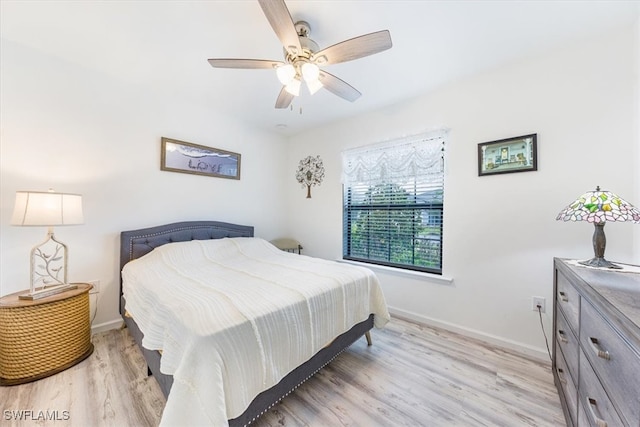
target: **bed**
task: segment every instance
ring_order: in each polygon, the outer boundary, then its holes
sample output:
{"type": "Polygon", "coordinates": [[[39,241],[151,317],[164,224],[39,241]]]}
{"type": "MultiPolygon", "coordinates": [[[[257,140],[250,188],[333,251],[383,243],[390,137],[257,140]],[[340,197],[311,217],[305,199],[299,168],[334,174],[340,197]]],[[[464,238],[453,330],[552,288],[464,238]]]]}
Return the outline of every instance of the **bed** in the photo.
{"type": "MultiPolygon", "coordinates": [[[[149,345],[150,336],[154,335],[153,328],[148,325],[148,321],[141,316],[136,320],[136,314],[129,311],[129,306],[134,306],[139,314],[142,310],[135,294],[131,289],[137,289],[133,284],[137,281],[130,271],[135,271],[135,267],[153,257],[164,260],[169,259],[171,263],[176,255],[175,251],[179,249],[178,258],[183,255],[190,261],[202,252],[207,259],[218,254],[225,254],[232,253],[237,250],[242,255],[253,253],[254,248],[267,252],[270,258],[267,263],[268,269],[273,269],[282,276],[282,269],[284,264],[295,266],[299,263],[326,263],[317,268],[324,269],[354,269],[347,271],[348,275],[355,274],[361,275],[363,270],[368,270],[339,263],[335,263],[280,251],[266,242],[253,238],[254,231],[253,227],[214,221],[189,221],[141,229],[121,232],[120,259],[121,282],[120,289],[120,312],[129,331],[140,348],[148,366],[148,374],[155,377],[167,399],[162,424],[171,424],[177,422],[191,424],[201,422],[208,418],[199,418],[189,419],[184,417],[193,412],[198,411],[189,405],[199,406],[195,402],[211,394],[201,393],[190,389],[195,388],[191,383],[198,382],[199,378],[192,378],[188,381],[184,380],[181,369],[166,368],[172,363],[161,358],[173,360],[179,357],[161,353],[158,343],[149,345]],[[279,254],[271,254],[265,244],[270,246],[279,254]],[[196,393],[180,400],[182,394],[196,393]],[[149,330],[148,336],[143,335],[143,330],[149,330]],[[281,260],[282,256],[294,257],[281,260]],[[175,375],[166,374],[167,369],[175,375]],[[178,390],[171,394],[171,389],[178,390]],[[178,244],[164,246],[169,243],[178,244]],[[130,267],[124,270],[128,263],[130,267]],[[177,398],[180,403],[174,403],[177,398]]],[[[317,349],[310,343],[308,347],[314,349],[312,354],[302,362],[296,365],[284,375],[279,376],[274,374],[267,379],[261,379],[264,386],[259,392],[250,392],[251,397],[249,405],[242,404],[243,412],[239,412],[236,405],[235,410],[229,411],[229,399],[233,400],[235,388],[243,389],[248,387],[242,381],[256,382],[254,376],[245,376],[239,384],[227,378],[223,381],[218,378],[220,369],[211,372],[211,377],[219,380],[206,381],[207,384],[219,381],[224,384],[215,390],[227,395],[222,403],[218,402],[218,406],[226,404],[225,415],[231,412],[235,416],[224,417],[224,423],[217,419],[213,424],[236,426],[249,425],[265,412],[318,371],[358,339],[365,335],[370,345],[369,331],[374,325],[381,327],[390,319],[376,279],[374,275],[373,283],[368,284],[369,288],[366,292],[372,293],[371,300],[376,302],[369,307],[370,301],[365,304],[368,308],[366,314],[357,313],[359,309],[345,308],[338,308],[345,312],[349,318],[343,321],[345,325],[349,322],[344,332],[331,336],[327,343],[317,349]],[[363,318],[356,321],[352,320],[358,315],[363,318]]],[[[201,359],[207,359],[209,351],[200,351],[195,355],[185,356],[191,369],[197,369],[197,373],[208,372],[209,365],[221,365],[225,371],[234,372],[232,368],[228,368],[229,360],[219,361],[218,350],[214,349],[210,352],[217,357],[211,356],[211,364],[201,359]]],[[[262,330],[255,332],[257,327],[252,321],[251,327],[246,326],[247,330],[253,329],[256,336],[268,335],[262,330]]],[[[310,310],[309,316],[326,317],[324,307],[318,314],[310,310]]],[[[272,357],[268,349],[259,357],[263,359],[272,357]]],[[[200,340],[207,333],[196,332],[192,333],[200,340]]],[[[226,340],[233,340],[242,333],[235,332],[226,340]]],[[[152,311],[158,313],[162,309],[157,309],[157,305],[152,305],[152,311]]],[[[311,335],[315,336],[324,334],[315,330],[311,335]]],[[[263,271],[254,275],[262,280],[263,271]]],[[[290,318],[288,313],[280,315],[281,318],[290,318]]],[[[245,350],[242,354],[260,353],[245,350]]],[[[200,406],[208,406],[208,402],[200,402],[200,406]]],[[[319,337],[315,340],[319,342],[325,338],[319,337]]],[[[307,303],[305,307],[311,307],[315,305],[307,303]]],[[[306,343],[299,346],[307,348],[306,343]]],[[[278,326],[274,330],[281,331],[278,326]]],[[[307,342],[306,338],[299,340],[307,342]]],[[[346,295],[347,291],[340,291],[346,295]]],[[[364,291],[357,291],[359,295],[364,291]]],[[[271,366],[273,362],[265,364],[271,366]]],[[[180,332],[176,335],[185,335],[180,332]]],[[[217,259],[213,262],[219,264],[217,259]]],[[[368,276],[367,281],[372,281],[368,276]]],[[[221,353],[227,352],[226,348],[221,353]]],[[[284,329],[292,327],[288,325],[284,329]]],[[[299,323],[295,321],[290,324],[299,323]]]]}

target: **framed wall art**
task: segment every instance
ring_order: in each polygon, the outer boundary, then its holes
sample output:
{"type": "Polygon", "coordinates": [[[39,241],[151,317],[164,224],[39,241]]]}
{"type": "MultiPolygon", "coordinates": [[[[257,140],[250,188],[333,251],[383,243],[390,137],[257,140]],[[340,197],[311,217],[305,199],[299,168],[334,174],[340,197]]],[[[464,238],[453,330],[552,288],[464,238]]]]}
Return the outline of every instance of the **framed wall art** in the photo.
{"type": "Polygon", "coordinates": [[[241,158],[241,154],[186,142],[168,138],[162,137],[161,142],[161,170],[233,179],[240,180],[241,158]]]}
{"type": "Polygon", "coordinates": [[[530,134],[521,136],[482,143],[478,144],[478,175],[481,176],[487,175],[509,173],[531,171],[537,171],[537,134],[530,134]]]}

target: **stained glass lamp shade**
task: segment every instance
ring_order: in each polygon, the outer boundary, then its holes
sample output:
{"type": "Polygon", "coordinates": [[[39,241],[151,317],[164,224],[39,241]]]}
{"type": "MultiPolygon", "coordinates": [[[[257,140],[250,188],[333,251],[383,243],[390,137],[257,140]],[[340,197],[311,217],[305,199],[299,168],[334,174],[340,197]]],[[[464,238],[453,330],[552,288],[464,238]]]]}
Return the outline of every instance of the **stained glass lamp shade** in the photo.
{"type": "Polygon", "coordinates": [[[580,261],[580,264],[595,267],[601,267],[619,269],[620,267],[606,260],[604,257],[606,242],[604,231],[604,226],[606,222],[624,222],[628,221],[637,223],[640,222],[640,211],[632,205],[617,195],[608,191],[601,191],[599,186],[596,190],[585,193],[559,213],[556,220],[571,221],[586,221],[594,224],[595,228],[593,238],[594,258],[586,261],[580,261]]]}

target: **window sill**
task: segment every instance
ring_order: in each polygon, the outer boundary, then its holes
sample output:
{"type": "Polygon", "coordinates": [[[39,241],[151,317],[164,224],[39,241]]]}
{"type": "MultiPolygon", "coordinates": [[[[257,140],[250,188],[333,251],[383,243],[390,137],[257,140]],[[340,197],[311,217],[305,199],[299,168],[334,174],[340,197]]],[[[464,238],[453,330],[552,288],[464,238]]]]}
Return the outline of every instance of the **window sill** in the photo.
{"type": "Polygon", "coordinates": [[[368,268],[372,270],[399,276],[409,277],[407,278],[426,280],[442,284],[453,284],[453,278],[429,273],[403,269],[379,265],[343,259],[339,259],[336,261],[356,265],[368,268]]]}

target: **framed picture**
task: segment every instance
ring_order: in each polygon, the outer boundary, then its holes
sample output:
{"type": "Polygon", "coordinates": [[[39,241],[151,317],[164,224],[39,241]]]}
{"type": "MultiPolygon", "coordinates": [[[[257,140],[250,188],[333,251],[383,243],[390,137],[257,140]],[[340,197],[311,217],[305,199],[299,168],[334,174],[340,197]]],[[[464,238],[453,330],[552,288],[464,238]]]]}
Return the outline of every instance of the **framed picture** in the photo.
{"type": "Polygon", "coordinates": [[[520,172],[537,170],[537,134],[526,135],[478,144],[478,176],[497,174],[520,172]]]}
{"type": "Polygon", "coordinates": [[[233,179],[240,180],[241,155],[237,153],[190,143],[173,139],[162,137],[161,142],[161,170],[233,179]]]}

